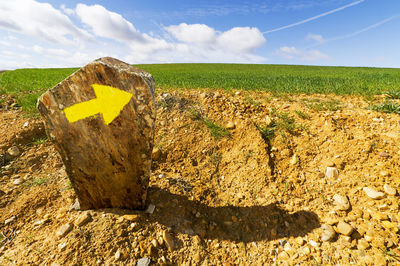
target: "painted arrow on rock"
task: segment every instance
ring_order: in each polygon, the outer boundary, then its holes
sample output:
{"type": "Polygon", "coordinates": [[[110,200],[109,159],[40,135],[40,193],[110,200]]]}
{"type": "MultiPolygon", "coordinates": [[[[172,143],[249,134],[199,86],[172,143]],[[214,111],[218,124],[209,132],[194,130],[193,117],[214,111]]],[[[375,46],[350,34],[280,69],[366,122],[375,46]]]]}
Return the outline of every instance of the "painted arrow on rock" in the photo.
{"type": "Polygon", "coordinates": [[[110,124],[115,118],[119,116],[124,106],[128,104],[133,95],[133,94],[127,92],[114,87],[104,85],[96,84],[92,84],[91,87],[93,88],[97,98],[84,102],[73,105],[64,109],[64,112],[69,122],[72,123],[85,118],[93,116],[97,114],[102,113],[104,121],[106,125],[110,124]]]}

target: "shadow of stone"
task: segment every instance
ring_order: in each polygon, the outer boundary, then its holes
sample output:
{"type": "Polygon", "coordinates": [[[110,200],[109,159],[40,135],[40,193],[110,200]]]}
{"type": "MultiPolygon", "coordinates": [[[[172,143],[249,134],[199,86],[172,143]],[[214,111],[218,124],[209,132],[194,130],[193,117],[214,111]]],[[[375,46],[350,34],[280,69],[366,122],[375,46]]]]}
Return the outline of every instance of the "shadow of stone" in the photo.
{"type": "Polygon", "coordinates": [[[312,230],[320,227],[318,217],[315,213],[308,211],[299,211],[290,213],[282,209],[275,203],[264,206],[232,206],[212,207],[199,202],[190,200],[185,196],[173,194],[166,190],[154,186],[149,188],[148,201],[156,206],[156,211],[148,217],[148,221],[153,222],[157,222],[170,228],[176,233],[183,233],[189,235],[198,235],[204,238],[211,239],[228,240],[240,242],[250,242],[264,240],[273,240],[285,237],[292,237],[303,236],[312,230]]]}

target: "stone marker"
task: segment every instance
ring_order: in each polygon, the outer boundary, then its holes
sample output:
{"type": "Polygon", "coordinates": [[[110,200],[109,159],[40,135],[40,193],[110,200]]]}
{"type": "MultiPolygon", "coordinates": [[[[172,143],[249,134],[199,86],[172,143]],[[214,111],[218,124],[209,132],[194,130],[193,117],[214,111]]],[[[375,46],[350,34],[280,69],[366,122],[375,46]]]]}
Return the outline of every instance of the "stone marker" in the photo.
{"type": "Polygon", "coordinates": [[[82,210],[93,208],[107,208],[112,207],[134,209],[144,209],[150,172],[156,114],[154,100],[154,91],[155,83],[153,77],[148,73],[113,58],[106,57],[93,61],[70,76],[48,91],[39,98],[37,106],[40,113],[45,121],[47,132],[61,156],[71,183],[76,193],[82,210]]]}

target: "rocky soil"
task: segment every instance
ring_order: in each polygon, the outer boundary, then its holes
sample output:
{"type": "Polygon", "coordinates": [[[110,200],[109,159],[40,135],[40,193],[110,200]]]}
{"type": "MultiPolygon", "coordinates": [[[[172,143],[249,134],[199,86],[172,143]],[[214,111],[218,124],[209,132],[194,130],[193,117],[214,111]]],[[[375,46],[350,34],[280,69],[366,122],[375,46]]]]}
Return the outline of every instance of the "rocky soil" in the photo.
{"type": "Polygon", "coordinates": [[[369,102],[360,97],[320,95],[275,96],[261,92],[190,90],[170,91],[157,93],[157,119],[155,145],[147,208],[143,211],[111,209],[80,211],[75,201],[76,197],[67,177],[59,156],[46,137],[42,122],[38,119],[26,118],[10,97],[2,101],[0,112],[0,265],[93,265],[97,264],[116,265],[182,264],[186,265],[339,264],[360,264],[395,265],[400,263],[399,234],[400,217],[399,208],[400,168],[400,116],[375,112],[368,109],[369,102]]]}

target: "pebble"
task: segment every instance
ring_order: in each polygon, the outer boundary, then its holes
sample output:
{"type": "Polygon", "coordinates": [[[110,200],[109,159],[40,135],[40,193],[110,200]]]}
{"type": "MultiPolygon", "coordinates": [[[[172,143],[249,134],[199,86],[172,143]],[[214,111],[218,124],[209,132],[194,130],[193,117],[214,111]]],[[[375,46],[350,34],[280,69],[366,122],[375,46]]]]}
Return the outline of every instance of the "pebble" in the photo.
{"type": "Polygon", "coordinates": [[[89,213],[85,211],[86,212],[81,213],[75,221],[75,225],[78,226],[82,226],[86,224],[91,221],[92,218],[89,213]]]}
{"type": "Polygon", "coordinates": [[[10,147],[7,151],[7,152],[10,156],[15,157],[19,156],[21,153],[19,149],[17,148],[19,147],[14,146],[12,147],[10,147]]]}
{"type": "Polygon", "coordinates": [[[331,225],[337,224],[339,221],[337,217],[328,216],[328,217],[324,219],[326,224],[331,225]]]}
{"type": "Polygon", "coordinates": [[[370,245],[367,240],[363,239],[360,239],[358,242],[357,248],[360,250],[365,250],[369,248],[370,246],[370,245]]]}
{"type": "Polygon", "coordinates": [[[383,198],[385,194],[383,192],[379,192],[369,187],[365,187],[363,188],[364,192],[368,195],[367,196],[373,199],[378,200],[383,198]]]}
{"type": "Polygon", "coordinates": [[[148,208],[145,210],[146,213],[153,214],[153,213],[155,209],[155,205],[153,204],[149,204],[148,208]]]}
{"type": "Polygon", "coordinates": [[[299,162],[298,156],[295,154],[294,153],[290,161],[290,164],[295,165],[299,162]]]}
{"type": "Polygon", "coordinates": [[[161,151],[158,147],[154,147],[152,151],[152,155],[151,156],[153,160],[158,161],[160,159],[161,155],[161,151]]]}
{"type": "Polygon", "coordinates": [[[14,186],[15,185],[19,185],[23,183],[23,179],[19,178],[13,181],[14,186]]]}
{"type": "Polygon", "coordinates": [[[328,178],[337,178],[339,175],[339,173],[336,167],[327,167],[326,170],[325,176],[328,178]]]}
{"type": "Polygon", "coordinates": [[[145,257],[142,258],[137,261],[137,262],[136,266],[146,266],[150,265],[151,261],[149,258],[145,257]]]}
{"type": "Polygon", "coordinates": [[[367,234],[366,234],[364,238],[365,238],[366,241],[371,242],[374,240],[374,236],[367,234]]]}
{"type": "Polygon", "coordinates": [[[334,229],[331,225],[327,224],[325,224],[320,227],[324,230],[323,231],[321,235],[321,240],[325,242],[330,241],[336,236],[336,233],[334,229]]]}
{"type": "Polygon", "coordinates": [[[227,123],[226,128],[229,129],[235,129],[235,127],[236,127],[234,123],[230,121],[230,122],[227,123]]]}
{"type": "Polygon", "coordinates": [[[306,245],[303,249],[303,253],[306,255],[309,255],[311,252],[310,248],[307,246],[306,245]]]}
{"type": "Polygon", "coordinates": [[[132,222],[137,222],[140,218],[140,216],[135,214],[129,214],[131,215],[127,214],[129,215],[124,215],[120,218],[124,218],[122,219],[132,222]]]}
{"type": "Polygon", "coordinates": [[[389,153],[385,152],[380,152],[379,155],[380,156],[384,158],[386,158],[390,156],[389,153]]]}
{"type": "Polygon", "coordinates": [[[345,211],[349,209],[350,207],[350,203],[347,197],[348,196],[344,196],[336,194],[333,196],[334,202],[335,206],[336,204],[337,209],[345,211]]]}
{"type": "Polygon", "coordinates": [[[337,225],[337,229],[339,233],[344,235],[346,236],[350,236],[353,231],[353,227],[347,223],[342,221],[340,221],[337,225]]]}
{"type": "Polygon", "coordinates": [[[163,239],[169,251],[173,251],[174,249],[174,240],[170,233],[169,233],[166,231],[164,231],[163,234],[163,239]]]}
{"type": "Polygon", "coordinates": [[[316,241],[310,240],[309,242],[312,247],[317,247],[319,245],[316,241]]]}
{"type": "Polygon", "coordinates": [[[154,238],[151,242],[152,246],[155,248],[159,247],[158,246],[158,241],[155,239],[154,238]]]}
{"type": "Polygon", "coordinates": [[[384,186],[384,190],[386,194],[393,196],[395,196],[397,194],[397,190],[389,185],[390,184],[385,184],[384,186]]]}
{"type": "Polygon", "coordinates": [[[121,254],[120,250],[117,250],[114,256],[116,261],[117,261],[121,258],[121,254]]]}
{"type": "Polygon", "coordinates": [[[58,247],[59,251],[64,251],[67,245],[66,243],[61,243],[57,245],[59,246],[58,247]]]}
{"type": "Polygon", "coordinates": [[[60,227],[56,234],[57,236],[57,237],[61,238],[65,236],[73,229],[73,225],[69,223],[66,224],[60,227]]]}
{"type": "Polygon", "coordinates": [[[77,197],[74,203],[74,204],[71,205],[70,210],[80,210],[80,204],[78,199],[77,197]]]}
{"type": "Polygon", "coordinates": [[[287,252],[283,251],[278,254],[278,259],[281,260],[288,260],[290,257],[287,252]]]}
{"type": "Polygon", "coordinates": [[[273,122],[273,121],[270,116],[266,116],[265,120],[266,126],[271,126],[273,122]]]}
{"type": "Polygon", "coordinates": [[[10,218],[5,220],[4,223],[6,225],[11,223],[15,221],[17,219],[15,218],[17,217],[13,216],[10,218]]]}
{"type": "Polygon", "coordinates": [[[304,239],[303,238],[299,236],[299,238],[298,236],[295,240],[297,244],[301,246],[304,245],[304,239]]]}

